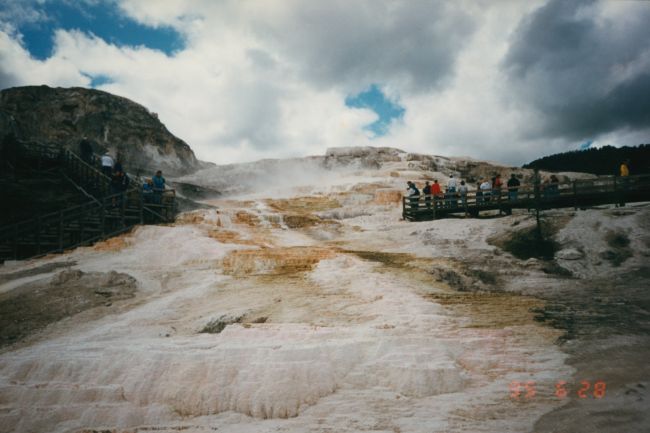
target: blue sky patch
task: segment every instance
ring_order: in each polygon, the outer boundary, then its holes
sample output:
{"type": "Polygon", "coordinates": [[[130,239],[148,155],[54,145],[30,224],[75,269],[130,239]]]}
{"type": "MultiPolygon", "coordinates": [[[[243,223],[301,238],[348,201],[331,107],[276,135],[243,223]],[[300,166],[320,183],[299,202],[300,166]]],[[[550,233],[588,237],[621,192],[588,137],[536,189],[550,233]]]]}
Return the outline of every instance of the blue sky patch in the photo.
{"type": "Polygon", "coordinates": [[[85,75],[89,78],[91,79],[90,87],[95,88],[96,88],[105,84],[110,84],[114,82],[109,76],[103,75],[94,75],[83,74],[85,75]]]}
{"type": "Polygon", "coordinates": [[[589,140],[579,145],[580,150],[585,150],[590,148],[593,143],[593,140],[589,140]]]}
{"type": "Polygon", "coordinates": [[[33,23],[27,23],[19,27],[25,47],[35,59],[44,60],[51,56],[53,52],[53,39],[54,31],[58,29],[71,30],[76,29],[88,34],[92,33],[109,43],[119,46],[143,46],[162,51],[169,55],[184,48],[184,40],[180,34],[170,27],[163,27],[155,28],[142,25],[124,15],[113,2],[98,2],[94,4],[79,2],[48,1],[36,6],[48,19],[33,23]]]}
{"type": "Polygon", "coordinates": [[[385,135],[388,131],[392,120],[402,118],[405,110],[402,106],[387,99],[377,84],[372,84],[368,89],[354,96],[348,96],[345,101],[346,106],[353,108],[364,108],[372,110],[379,116],[378,120],[364,127],[373,132],[376,137],[385,135]]]}

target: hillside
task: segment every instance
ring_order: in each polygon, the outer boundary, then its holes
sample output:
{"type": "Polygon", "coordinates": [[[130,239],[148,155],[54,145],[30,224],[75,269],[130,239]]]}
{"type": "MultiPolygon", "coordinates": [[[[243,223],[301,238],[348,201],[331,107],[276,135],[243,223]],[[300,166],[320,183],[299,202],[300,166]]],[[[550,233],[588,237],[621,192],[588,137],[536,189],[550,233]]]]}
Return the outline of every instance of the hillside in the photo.
{"type": "Polygon", "coordinates": [[[630,160],[630,166],[631,174],[645,174],[650,173],[650,144],[643,144],[633,147],[626,146],[622,147],[607,146],[567,152],[550,155],[533,161],[523,166],[525,168],[536,168],[551,171],[563,171],[586,172],[602,175],[619,175],[619,165],[624,161],[630,160]]]}
{"type": "Polygon", "coordinates": [[[97,90],[81,88],[51,88],[47,86],[27,86],[7,89],[0,91],[0,138],[13,131],[19,140],[55,143],[78,152],[78,144],[85,135],[92,142],[94,152],[99,153],[109,150],[114,155],[120,154],[123,158],[125,167],[132,172],[140,171],[146,173],[161,169],[167,174],[178,175],[193,172],[201,166],[188,144],[171,134],[154,113],[149,112],[146,108],[128,99],[97,90]]]}

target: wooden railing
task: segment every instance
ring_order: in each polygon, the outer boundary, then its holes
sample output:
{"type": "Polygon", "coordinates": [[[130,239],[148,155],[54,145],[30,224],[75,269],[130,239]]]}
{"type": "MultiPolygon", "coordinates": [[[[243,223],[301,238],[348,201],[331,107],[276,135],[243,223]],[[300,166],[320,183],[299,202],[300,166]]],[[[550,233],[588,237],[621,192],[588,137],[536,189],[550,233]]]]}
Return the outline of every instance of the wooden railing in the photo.
{"type": "Polygon", "coordinates": [[[29,258],[93,243],[124,232],[139,224],[151,224],[163,222],[173,222],[177,212],[175,191],[171,189],[149,195],[143,193],[141,183],[132,183],[126,191],[111,194],[110,179],[94,167],[82,160],[74,153],[56,146],[39,143],[21,143],[19,154],[21,158],[60,161],[65,174],[74,184],[83,189],[89,200],[85,203],[54,212],[39,215],[28,220],[0,227],[0,260],[29,258]]]}
{"type": "Polygon", "coordinates": [[[650,175],[636,175],[638,176],[621,177],[609,176],[586,180],[576,180],[570,183],[552,184],[541,184],[519,187],[515,193],[506,187],[483,192],[471,191],[464,195],[457,193],[449,193],[436,196],[426,195],[404,197],[402,202],[404,220],[427,220],[441,218],[451,214],[461,213],[476,216],[483,210],[497,210],[509,214],[513,208],[542,209],[568,207],[574,208],[606,204],[623,204],[629,202],[650,201],[650,175]]]}

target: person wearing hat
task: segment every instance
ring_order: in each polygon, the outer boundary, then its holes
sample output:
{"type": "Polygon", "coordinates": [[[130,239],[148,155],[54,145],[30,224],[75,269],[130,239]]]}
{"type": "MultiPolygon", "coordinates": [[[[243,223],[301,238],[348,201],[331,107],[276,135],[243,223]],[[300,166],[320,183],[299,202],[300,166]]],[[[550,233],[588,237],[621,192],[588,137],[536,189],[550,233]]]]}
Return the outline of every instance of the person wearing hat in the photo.
{"type": "Polygon", "coordinates": [[[412,209],[417,210],[420,193],[420,192],[414,183],[410,181],[407,181],[408,188],[407,191],[408,195],[410,199],[410,205],[412,209]]]}

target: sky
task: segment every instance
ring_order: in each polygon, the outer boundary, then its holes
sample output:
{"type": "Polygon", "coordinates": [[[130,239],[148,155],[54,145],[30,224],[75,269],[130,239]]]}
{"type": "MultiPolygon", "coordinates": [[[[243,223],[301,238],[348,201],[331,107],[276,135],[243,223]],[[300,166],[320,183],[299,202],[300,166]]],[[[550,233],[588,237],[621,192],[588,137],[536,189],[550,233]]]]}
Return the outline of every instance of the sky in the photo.
{"type": "Polygon", "coordinates": [[[463,156],[518,165],[551,153],[605,145],[623,146],[650,143],[650,1],[549,0],[513,1],[341,0],[315,1],[291,0],[1,0],[0,5],[0,89],[23,85],[76,86],[91,87],[129,98],[155,112],[171,132],[187,142],[200,159],[221,164],[272,158],[322,155],[327,148],[341,146],[390,146],[413,152],[450,156],[463,156]]]}

